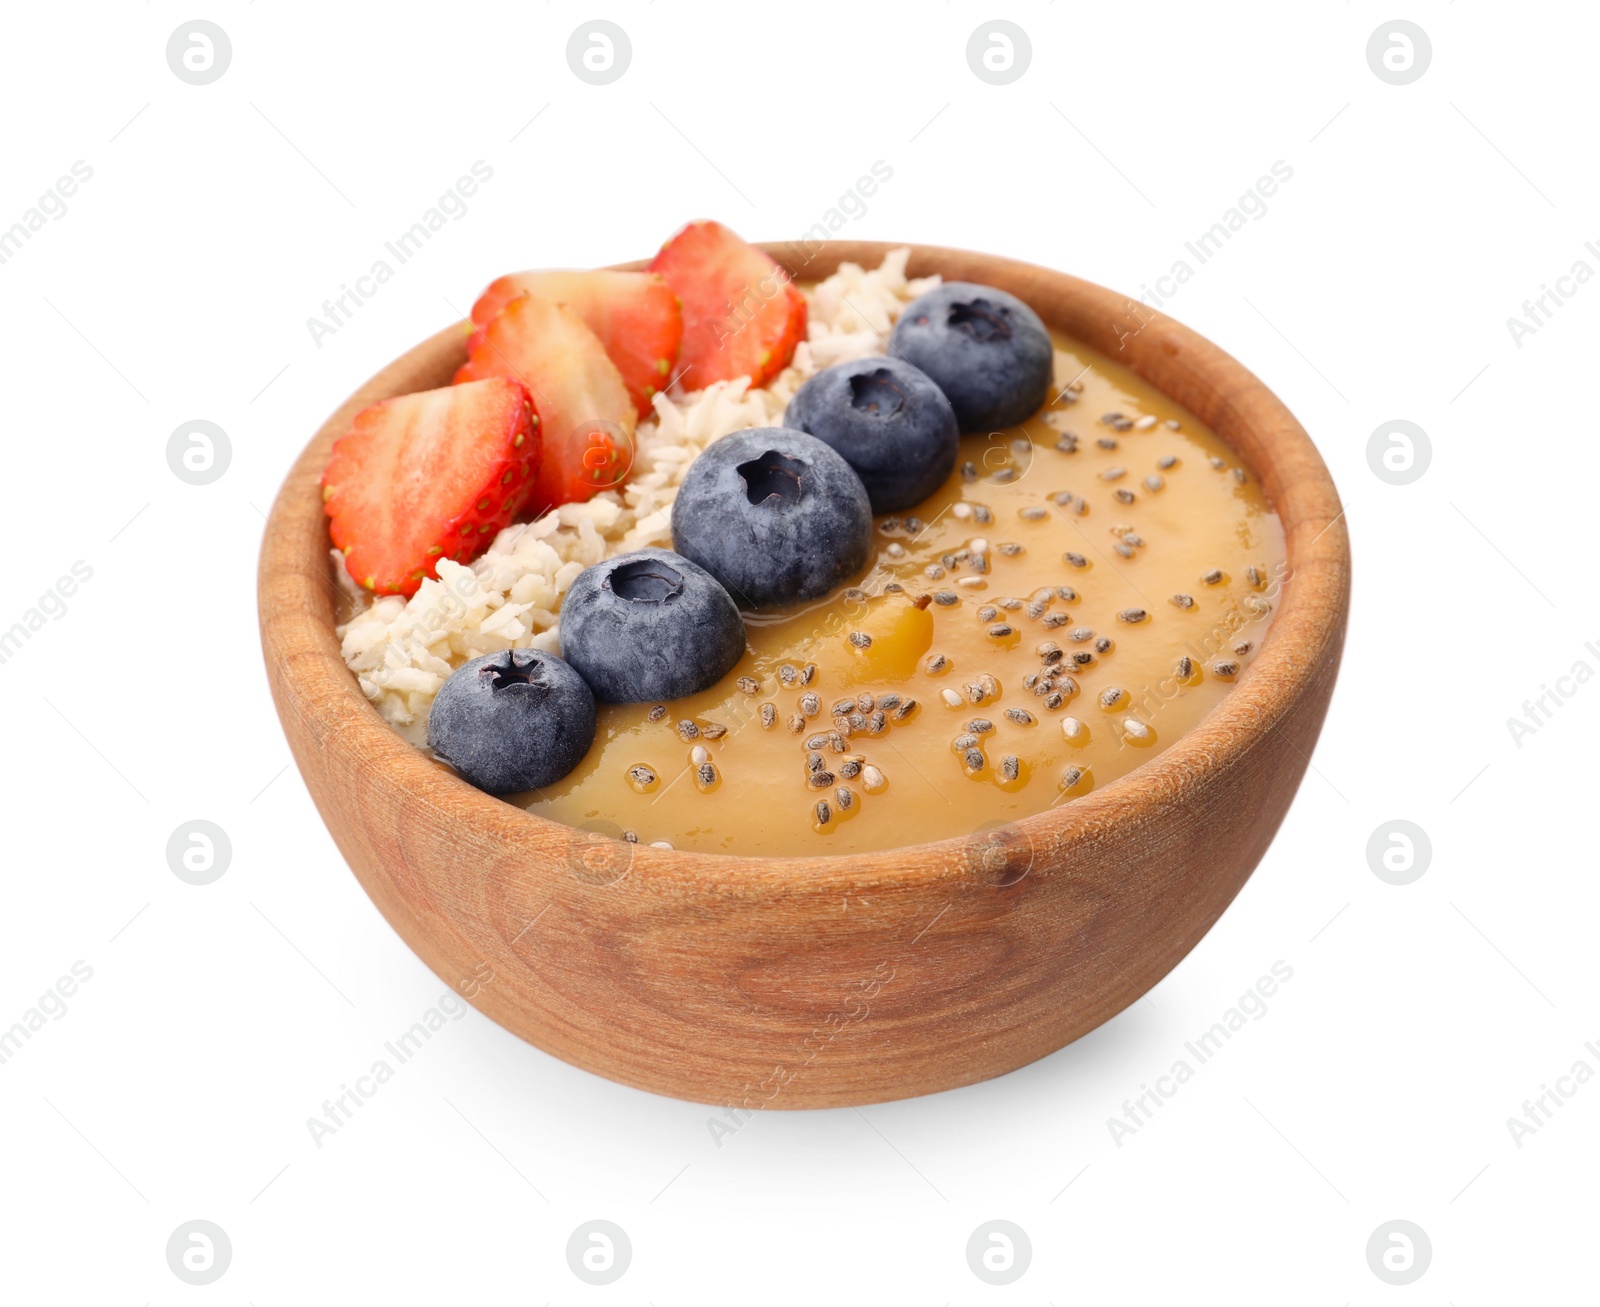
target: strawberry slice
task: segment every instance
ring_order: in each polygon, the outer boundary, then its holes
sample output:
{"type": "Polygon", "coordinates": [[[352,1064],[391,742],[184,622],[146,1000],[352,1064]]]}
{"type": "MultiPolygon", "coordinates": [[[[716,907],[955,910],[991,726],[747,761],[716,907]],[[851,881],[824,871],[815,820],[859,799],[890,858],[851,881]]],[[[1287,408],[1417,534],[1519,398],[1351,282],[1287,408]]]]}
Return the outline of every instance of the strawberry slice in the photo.
{"type": "Polygon", "coordinates": [[[500,375],[526,384],[539,417],[543,450],[530,504],[537,513],[567,502],[583,502],[602,490],[618,487],[631,469],[636,413],[621,374],[596,336],[575,311],[543,296],[521,295],[472,336],[468,362],[455,374],[457,384],[500,375]]]}
{"type": "Polygon", "coordinates": [[[676,363],[683,334],[683,317],[676,294],[661,277],[649,272],[597,271],[529,271],[502,276],[490,284],[472,308],[472,321],[481,330],[517,296],[532,293],[568,306],[593,331],[620,372],[640,418],[652,413],[651,396],[666,387],[676,363]]]}
{"type": "Polygon", "coordinates": [[[717,222],[692,222],[665,244],[649,267],[663,276],[682,302],[684,329],[678,365],[682,387],[693,392],[719,380],[748,376],[753,387],[763,386],[787,366],[807,327],[807,301],[792,284],[787,273],[768,256],[717,222]]]}
{"type": "Polygon", "coordinates": [[[516,381],[497,378],[401,396],[369,406],[356,416],[349,431],[336,441],[321,482],[332,543],[343,551],[350,576],[374,594],[412,595],[424,578],[437,578],[436,562],[444,556],[465,564],[484,550],[498,531],[512,522],[529,497],[540,460],[539,420],[526,389],[516,381]]]}

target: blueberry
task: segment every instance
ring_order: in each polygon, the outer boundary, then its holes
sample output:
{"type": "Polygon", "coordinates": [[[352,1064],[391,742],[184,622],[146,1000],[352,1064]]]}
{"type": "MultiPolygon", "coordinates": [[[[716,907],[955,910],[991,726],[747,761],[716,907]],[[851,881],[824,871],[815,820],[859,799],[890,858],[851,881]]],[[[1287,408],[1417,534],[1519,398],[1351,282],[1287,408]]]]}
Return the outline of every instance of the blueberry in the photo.
{"type": "Polygon", "coordinates": [[[659,548],[647,548],[607,560],[585,570],[572,582],[561,608],[560,633],[564,654],[600,700],[617,703],[674,700],[700,691],[718,682],[741,658],[746,648],[743,622],[733,600],[711,575],[686,557],[659,548]]]}
{"type": "Polygon", "coordinates": [[[890,336],[889,350],[929,375],[945,393],[955,411],[962,432],[990,431],[1015,425],[1034,415],[1047,399],[1053,372],[1053,343],[1040,317],[1022,301],[1000,289],[971,283],[949,281],[908,304],[890,336]]]}
{"type": "Polygon", "coordinates": [[[583,758],[593,742],[596,726],[595,700],[587,684],[569,664],[550,654],[518,649],[481,656],[456,669],[435,697],[427,723],[428,742],[437,757],[451,765],[467,781],[490,794],[510,794],[551,785],[569,773],[583,758]]]}
{"type": "Polygon", "coordinates": [[[673,504],[672,525],[675,548],[716,577],[740,605],[755,608],[820,597],[863,570],[871,549],[871,506],[861,479],[840,455],[813,435],[786,428],[757,428],[734,433],[713,442],[690,466],[673,504]]]}
{"type": "Polygon", "coordinates": [[[832,366],[807,380],[790,401],[784,420],[789,426],[810,433],[834,449],[855,469],[867,490],[874,515],[900,511],[922,502],[942,484],[954,467],[959,447],[959,431],[954,411],[941,389],[923,372],[900,359],[874,357],[832,366]]]}

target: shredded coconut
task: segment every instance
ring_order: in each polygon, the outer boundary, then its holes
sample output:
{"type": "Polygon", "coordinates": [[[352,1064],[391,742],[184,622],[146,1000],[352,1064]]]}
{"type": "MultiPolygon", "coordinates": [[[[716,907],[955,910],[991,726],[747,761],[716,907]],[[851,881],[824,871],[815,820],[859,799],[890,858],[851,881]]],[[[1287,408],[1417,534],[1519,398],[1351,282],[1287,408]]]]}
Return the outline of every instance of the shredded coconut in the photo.
{"type": "MultiPolygon", "coordinates": [[[[809,291],[808,338],[797,346],[792,363],[765,388],[751,388],[747,378],[719,382],[695,393],[655,395],[653,414],[636,431],[634,463],[626,485],[580,504],[567,504],[533,522],[509,526],[470,566],[440,559],[437,580],[425,579],[413,597],[377,597],[337,630],[344,659],[385,719],[419,742],[433,698],[453,670],[476,656],[513,647],[559,653],[559,608],[567,588],[582,570],[606,558],[651,545],[670,547],[670,511],[677,489],[693,460],[713,441],[739,430],[780,424],[789,400],[807,377],[836,364],[885,352],[889,332],[906,303],[938,285],[939,278],[906,279],[907,248],[890,251],[877,270],[847,263],[809,291]]],[[[360,603],[368,597],[348,577],[340,551],[331,551],[339,583],[360,603]]]]}

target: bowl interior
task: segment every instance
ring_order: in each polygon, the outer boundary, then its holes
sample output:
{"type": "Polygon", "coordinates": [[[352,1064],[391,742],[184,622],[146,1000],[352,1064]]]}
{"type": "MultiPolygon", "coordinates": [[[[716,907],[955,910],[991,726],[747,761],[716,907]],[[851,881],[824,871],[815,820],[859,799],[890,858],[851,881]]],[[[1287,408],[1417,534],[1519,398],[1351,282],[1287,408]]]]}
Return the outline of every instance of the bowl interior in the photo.
{"type": "MultiPolygon", "coordinates": [[[[1299,423],[1257,378],[1207,340],[1147,306],[1076,278],[995,256],[913,245],[907,274],[994,284],[1028,301],[1050,326],[1115,358],[1208,424],[1259,478],[1284,527],[1290,569],[1271,628],[1257,656],[1228,696],[1197,726],[1129,774],[1068,804],[1018,821],[1019,832],[1033,850],[1062,845],[1071,835],[1126,816],[1144,794],[1172,794],[1284,716],[1309,670],[1337,663],[1342,638],[1349,579],[1348,543],[1336,490],[1320,457],[1299,423]]],[[[333,629],[337,596],[317,482],[333,442],[361,408],[382,398],[446,384],[466,356],[467,324],[457,324],[416,347],[373,378],[329,419],[296,463],[274,508],[263,547],[261,601],[264,643],[282,711],[295,713],[319,739],[337,738],[415,803],[485,833],[520,823],[518,843],[558,857],[567,847],[567,828],[482,794],[396,737],[363,696],[340,656],[333,629]]],[[[865,855],[774,858],[637,848],[631,865],[661,882],[729,892],[832,881],[845,888],[963,876],[971,869],[967,840],[950,841],[865,855]]],[[[803,242],[764,246],[799,281],[818,281],[846,261],[874,267],[896,245],[868,242],[803,242]]]]}

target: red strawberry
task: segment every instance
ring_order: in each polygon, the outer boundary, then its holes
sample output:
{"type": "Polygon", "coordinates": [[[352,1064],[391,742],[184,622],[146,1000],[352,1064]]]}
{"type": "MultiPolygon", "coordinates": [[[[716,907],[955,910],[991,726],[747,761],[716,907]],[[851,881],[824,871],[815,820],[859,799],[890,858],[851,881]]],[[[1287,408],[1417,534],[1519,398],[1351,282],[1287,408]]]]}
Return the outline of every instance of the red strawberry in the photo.
{"type": "Polygon", "coordinates": [[[484,550],[498,530],[510,524],[528,499],[540,459],[539,422],[526,389],[518,382],[498,378],[402,396],[375,404],[357,414],[349,431],[336,441],[321,483],[332,543],[344,552],[347,569],[360,585],[377,594],[413,595],[424,578],[437,578],[436,563],[443,556],[465,564],[484,550]]]}
{"type": "Polygon", "coordinates": [[[806,330],[807,302],[791,283],[788,274],[763,253],[720,224],[708,221],[689,224],[662,247],[649,269],[660,273],[682,301],[684,330],[678,368],[683,388],[693,391],[720,380],[749,376],[752,386],[762,386],[786,367],[806,330]]]}
{"type": "Polygon", "coordinates": [[[563,503],[585,501],[600,491],[621,485],[631,466],[636,415],[622,376],[593,332],[573,310],[541,296],[521,295],[511,302],[471,339],[469,361],[456,373],[457,384],[500,375],[526,384],[539,417],[543,451],[530,504],[539,512],[563,503]]]}
{"type": "Polygon", "coordinates": [[[651,397],[667,385],[677,360],[684,325],[678,299],[664,279],[652,273],[600,270],[524,272],[504,276],[491,283],[472,308],[472,321],[480,329],[487,325],[513,298],[530,293],[561,303],[572,309],[597,336],[624,379],[640,418],[652,412],[651,397]]]}

